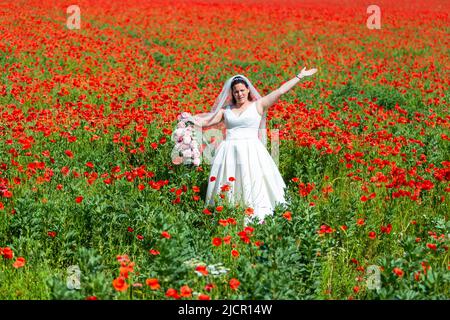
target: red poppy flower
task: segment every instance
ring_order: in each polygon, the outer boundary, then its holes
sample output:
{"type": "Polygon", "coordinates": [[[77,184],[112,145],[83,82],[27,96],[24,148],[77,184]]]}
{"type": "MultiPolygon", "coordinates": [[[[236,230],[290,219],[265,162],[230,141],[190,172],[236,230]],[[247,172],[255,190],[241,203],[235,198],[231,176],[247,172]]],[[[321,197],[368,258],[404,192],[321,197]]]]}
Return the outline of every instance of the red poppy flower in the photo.
{"type": "Polygon", "coordinates": [[[392,230],[392,226],[393,225],[389,224],[386,226],[381,226],[380,228],[382,233],[389,234],[390,234],[392,230]]]}
{"type": "Polygon", "coordinates": [[[170,288],[166,291],[166,294],[165,294],[167,297],[171,297],[175,299],[179,299],[180,297],[176,289],[170,288]]]}
{"type": "Polygon", "coordinates": [[[154,278],[148,278],[150,279],[146,279],[146,283],[152,290],[156,290],[160,289],[160,285],[158,279],[154,278]]]}
{"type": "Polygon", "coordinates": [[[128,256],[126,255],[118,255],[117,257],[117,261],[121,262],[121,264],[124,263],[128,263],[130,261],[128,256]]]}
{"type": "Polygon", "coordinates": [[[54,231],[48,231],[48,236],[52,238],[54,238],[56,236],[56,232],[54,231]]]}
{"type": "Polygon", "coordinates": [[[189,286],[185,285],[180,288],[180,296],[183,297],[191,297],[192,295],[192,290],[189,286]]]}
{"type": "Polygon", "coordinates": [[[208,275],[207,267],[202,265],[198,265],[200,266],[197,266],[195,270],[200,273],[206,276],[207,275],[208,275]]]}
{"type": "Polygon", "coordinates": [[[209,283],[205,285],[205,290],[209,292],[210,291],[216,286],[212,283],[209,283]]]}
{"type": "Polygon", "coordinates": [[[255,228],[251,227],[248,226],[244,228],[244,232],[248,234],[250,234],[255,230],[253,229],[255,228]]]}
{"type": "Polygon", "coordinates": [[[420,280],[421,272],[419,271],[417,272],[415,272],[414,275],[415,281],[419,281],[420,280]]]}
{"type": "Polygon", "coordinates": [[[216,209],[216,211],[221,212],[223,210],[223,206],[217,206],[216,209]]]}
{"type": "Polygon", "coordinates": [[[232,278],[229,283],[231,289],[233,290],[237,290],[240,284],[239,280],[235,278],[232,278]]]}
{"type": "Polygon", "coordinates": [[[6,190],[8,191],[4,191],[2,195],[3,197],[7,198],[11,198],[13,194],[12,193],[10,190],[6,190]]]}
{"type": "Polygon", "coordinates": [[[203,294],[199,294],[198,299],[201,300],[210,300],[210,297],[207,295],[203,294]]]}
{"type": "Polygon", "coordinates": [[[250,208],[246,208],[245,210],[245,214],[249,216],[253,214],[254,214],[254,209],[249,207],[250,208]]]}
{"type": "Polygon", "coordinates": [[[423,261],[421,264],[424,274],[427,274],[427,271],[432,268],[431,267],[426,261],[423,261]]]}
{"type": "Polygon", "coordinates": [[[244,243],[248,243],[247,244],[251,242],[249,236],[248,238],[248,234],[243,231],[241,232],[238,233],[238,234],[242,242],[243,241],[244,243]]]}
{"type": "Polygon", "coordinates": [[[176,199],[171,202],[174,204],[179,204],[181,202],[181,198],[179,197],[180,196],[176,197],[176,199]]]}
{"type": "Polygon", "coordinates": [[[299,191],[298,189],[299,194],[303,197],[305,197],[310,194],[313,189],[315,188],[315,184],[313,183],[308,183],[305,185],[304,183],[300,183],[299,186],[299,191]]]}
{"type": "Polygon", "coordinates": [[[290,211],[285,211],[287,212],[283,213],[283,217],[289,221],[290,221],[292,220],[291,213],[290,211]]]}
{"type": "Polygon", "coordinates": [[[231,252],[232,256],[234,257],[238,257],[240,255],[238,251],[233,249],[231,252]]]}
{"type": "Polygon", "coordinates": [[[116,291],[126,291],[128,287],[128,285],[123,277],[119,277],[113,280],[113,286],[116,291]]]}
{"type": "Polygon", "coordinates": [[[203,211],[203,213],[207,215],[211,215],[212,214],[211,211],[209,211],[206,207],[203,211]]]}
{"type": "Polygon", "coordinates": [[[437,248],[436,244],[431,243],[427,243],[427,245],[426,245],[429,249],[434,250],[438,249],[437,248]]]}
{"type": "Polygon", "coordinates": [[[333,229],[329,226],[325,224],[323,224],[318,231],[319,235],[321,235],[327,233],[333,233],[334,229],[333,229]]]}
{"type": "Polygon", "coordinates": [[[396,267],[393,269],[393,273],[397,275],[399,277],[403,277],[404,273],[405,272],[401,269],[396,267]]]}
{"type": "Polygon", "coordinates": [[[216,237],[212,239],[212,244],[215,246],[220,246],[222,242],[221,238],[216,237]]]}
{"type": "Polygon", "coordinates": [[[370,231],[368,235],[370,239],[374,240],[376,237],[376,233],[374,231],[370,231]]]}
{"type": "Polygon", "coordinates": [[[212,176],[210,178],[210,182],[212,182],[216,180],[216,177],[212,176]]]}
{"type": "Polygon", "coordinates": [[[69,158],[73,158],[73,154],[70,150],[66,150],[65,153],[69,158]]]}
{"type": "Polygon", "coordinates": [[[13,266],[15,268],[20,268],[24,266],[25,264],[25,258],[21,257],[18,257],[14,263],[13,266]]]}
{"type": "Polygon", "coordinates": [[[169,239],[171,238],[170,234],[166,231],[163,231],[161,234],[162,237],[169,239]]]}
{"type": "Polygon", "coordinates": [[[223,238],[223,242],[226,244],[230,244],[231,238],[231,237],[232,236],[228,235],[223,238]]]}
{"type": "Polygon", "coordinates": [[[76,203],[81,203],[82,202],[84,198],[81,196],[79,196],[75,199],[76,203]]]}
{"type": "Polygon", "coordinates": [[[236,179],[234,177],[230,177],[227,179],[231,182],[234,182],[236,179]]]}
{"type": "Polygon", "coordinates": [[[254,244],[255,246],[259,247],[264,244],[262,243],[264,242],[259,241],[255,241],[254,244]]]}
{"type": "Polygon", "coordinates": [[[149,252],[150,254],[155,255],[159,255],[160,253],[160,252],[154,249],[150,249],[149,252]]]}
{"type": "Polygon", "coordinates": [[[5,259],[12,259],[14,256],[14,254],[11,248],[7,247],[6,247],[1,250],[1,254],[3,255],[5,259]]]}
{"type": "Polygon", "coordinates": [[[119,173],[121,170],[120,166],[114,166],[111,170],[111,172],[115,173],[119,173]]]}
{"type": "Polygon", "coordinates": [[[134,271],[134,263],[130,263],[127,265],[124,261],[121,265],[120,269],[119,267],[120,275],[120,276],[124,278],[124,279],[128,279],[129,275],[129,273],[134,271]]]}
{"type": "Polygon", "coordinates": [[[322,193],[326,195],[327,194],[333,192],[333,189],[331,185],[329,185],[323,188],[322,189],[322,193]]]}

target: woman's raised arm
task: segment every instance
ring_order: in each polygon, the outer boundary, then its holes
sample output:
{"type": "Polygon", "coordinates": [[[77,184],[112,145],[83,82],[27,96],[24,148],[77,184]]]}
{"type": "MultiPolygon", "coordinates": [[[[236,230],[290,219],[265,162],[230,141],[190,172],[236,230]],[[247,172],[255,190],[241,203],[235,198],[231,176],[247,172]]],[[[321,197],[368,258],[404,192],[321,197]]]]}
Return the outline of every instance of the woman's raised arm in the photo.
{"type": "Polygon", "coordinates": [[[224,120],[223,119],[224,110],[222,107],[213,118],[209,119],[202,118],[194,116],[190,117],[189,120],[194,123],[195,126],[201,127],[206,128],[204,127],[209,127],[215,125],[219,123],[224,120]]]}
{"type": "Polygon", "coordinates": [[[303,77],[310,76],[317,72],[317,69],[315,68],[308,70],[305,68],[303,68],[300,73],[293,78],[282,85],[277,89],[273,91],[269,94],[260,99],[260,103],[262,108],[264,112],[270,107],[278,101],[281,96],[286,93],[296,85],[303,77]]]}

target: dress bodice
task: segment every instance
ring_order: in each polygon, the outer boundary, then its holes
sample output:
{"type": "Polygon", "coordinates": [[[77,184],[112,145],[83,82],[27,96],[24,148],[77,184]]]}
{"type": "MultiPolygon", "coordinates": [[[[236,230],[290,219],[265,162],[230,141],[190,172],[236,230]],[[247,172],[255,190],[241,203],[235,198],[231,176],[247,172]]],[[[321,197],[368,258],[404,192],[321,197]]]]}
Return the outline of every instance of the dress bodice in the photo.
{"type": "Polygon", "coordinates": [[[253,101],[240,115],[236,115],[231,109],[230,106],[227,106],[224,115],[224,120],[227,131],[226,130],[227,140],[234,139],[239,139],[258,138],[258,130],[260,125],[261,117],[257,110],[256,105],[256,101],[253,101]]]}

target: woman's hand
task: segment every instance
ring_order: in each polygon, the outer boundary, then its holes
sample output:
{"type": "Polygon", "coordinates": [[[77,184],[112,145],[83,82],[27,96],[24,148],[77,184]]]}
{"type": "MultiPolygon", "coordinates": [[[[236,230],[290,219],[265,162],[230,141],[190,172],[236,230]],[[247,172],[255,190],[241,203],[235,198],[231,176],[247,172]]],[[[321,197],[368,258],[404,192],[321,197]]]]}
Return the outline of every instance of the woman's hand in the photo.
{"type": "Polygon", "coordinates": [[[298,77],[302,78],[306,76],[310,76],[314,74],[318,71],[316,68],[311,68],[313,69],[306,70],[306,67],[304,67],[298,75],[298,77]]]}

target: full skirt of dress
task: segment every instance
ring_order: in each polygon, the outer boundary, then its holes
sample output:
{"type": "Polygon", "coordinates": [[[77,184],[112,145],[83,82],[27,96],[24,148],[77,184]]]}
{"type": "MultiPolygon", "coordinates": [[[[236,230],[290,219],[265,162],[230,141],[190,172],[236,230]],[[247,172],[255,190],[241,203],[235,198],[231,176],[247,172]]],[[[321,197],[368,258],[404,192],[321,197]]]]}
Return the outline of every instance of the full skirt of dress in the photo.
{"type": "Polygon", "coordinates": [[[206,204],[211,205],[217,204],[215,200],[221,194],[225,195],[225,200],[234,205],[239,204],[246,208],[250,206],[254,211],[252,218],[258,218],[261,223],[267,215],[272,215],[276,205],[286,203],[284,195],[284,191],[286,185],[275,163],[265,147],[258,138],[248,138],[250,139],[223,140],[218,148],[212,164],[206,198],[206,204]]]}

